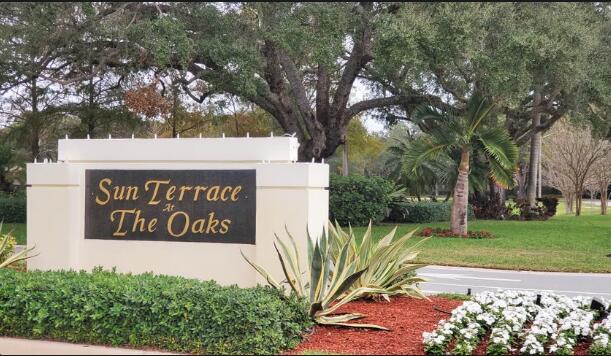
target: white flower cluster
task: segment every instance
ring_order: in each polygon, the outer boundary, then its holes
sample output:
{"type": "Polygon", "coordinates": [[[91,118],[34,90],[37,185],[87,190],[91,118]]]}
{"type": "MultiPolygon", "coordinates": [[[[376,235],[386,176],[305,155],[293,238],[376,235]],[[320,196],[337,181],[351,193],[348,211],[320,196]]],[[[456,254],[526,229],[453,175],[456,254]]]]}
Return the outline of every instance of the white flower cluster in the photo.
{"type": "Polygon", "coordinates": [[[604,320],[599,323],[596,323],[593,328],[593,341],[590,350],[590,354],[603,355],[607,355],[611,354],[611,344],[610,340],[611,336],[611,315],[605,318],[604,320]]]}
{"type": "Polygon", "coordinates": [[[560,354],[571,354],[579,336],[589,336],[592,321],[596,313],[588,310],[591,300],[581,297],[570,297],[546,294],[541,297],[541,309],[535,318],[530,329],[525,331],[524,335],[524,342],[520,352],[526,354],[542,354],[544,351],[544,345],[550,342],[549,352],[560,354]]]}
{"type": "Polygon", "coordinates": [[[432,332],[423,332],[423,340],[426,354],[440,355],[450,352],[454,354],[471,354],[479,344],[486,331],[491,331],[486,352],[493,355],[502,355],[517,351],[516,347],[520,344],[519,353],[524,354],[542,354],[546,352],[558,354],[572,354],[574,347],[580,338],[594,336],[594,344],[601,350],[611,351],[609,340],[611,336],[611,321],[608,317],[604,322],[597,324],[593,333],[592,324],[597,312],[589,310],[591,299],[580,297],[568,297],[542,293],[539,304],[536,303],[537,297],[536,293],[515,291],[502,291],[498,292],[483,292],[454,310],[450,319],[440,321],[437,328],[432,332]],[[455,341],[453,350],[446,350],[453,340],[455,341]],[[527,324],[531,325],[529,329],[524,329],[527,324]]]}
{"type": "Polygon", "coordinates": [[[432,332],[423,332],[423,342],[427,353],[434,354],[443,354],[445,349],[454,337],[457,341],[454,351],[455,354],[470,354],[480,341],[481,334],[484,330],[477,318],[483,314],[482,306],[476,302],[468,301],[452,311],[452,317],[448,320],[441,320],[438,324],[437,329],[432,332]]]}

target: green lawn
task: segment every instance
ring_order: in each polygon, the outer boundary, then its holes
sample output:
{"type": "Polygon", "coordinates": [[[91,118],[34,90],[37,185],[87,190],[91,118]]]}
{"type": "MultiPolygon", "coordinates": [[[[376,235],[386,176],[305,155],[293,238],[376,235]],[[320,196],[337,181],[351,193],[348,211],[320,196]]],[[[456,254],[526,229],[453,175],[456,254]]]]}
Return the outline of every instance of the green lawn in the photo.
{"type": "Polygon", "coordinates": [[[17,244],[25,244],[26,242],[26,224],[4,223],[2,229],[0,233],[4,234],[7,233],[11,233],[16,238],[17,242],[17,244]]]}
{"type": "MultiPolygon", "coordinates": [[[[579,217],[561,214],[547,221],[492,221],[488,220],[470,221],[469,230],[487,230],[492,232],[498,237],[490,239],[431,238],[423,247],[417,262],[432,264],[499,268],[521,270],[592,272],[611,272],[611,258],[605,256],[611,253],[611,215],[603,216],[585,212],[579,217]]],[[[419,227],[431,226],[448,228],[448,222],[428,224],[401,224],[397,233],[402,234],[419,227]]],[[[374,235],[379,238],[389,232],[395,225],[384,224],[373,227],[374,235]]],[[[356,235],[363,235],[365,227],[354,228],[356,235]]]]}

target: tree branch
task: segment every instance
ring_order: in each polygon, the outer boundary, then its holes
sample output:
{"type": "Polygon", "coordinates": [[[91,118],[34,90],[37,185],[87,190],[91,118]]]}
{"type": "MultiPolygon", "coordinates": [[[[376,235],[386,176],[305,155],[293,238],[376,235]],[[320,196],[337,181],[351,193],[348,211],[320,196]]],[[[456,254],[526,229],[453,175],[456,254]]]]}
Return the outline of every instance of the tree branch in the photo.
{"type": "Polygon", "coordinates": [[[526,143],[535,134],[539,132],[544,131],[548,129],[556,122],[562,118],[566,113],[566,109],[560,109],[553,114],[550,118],[543,122],[539,125],[535,126],[531,124],[523,133],[519,134],[515,140],[516,144],[520,146],[526,143]]]}
{"type": "Polygon", "coordinates": [[[348,113],[347,115],[349,118],[355,116],[361,112],[372,109],[391,106],[401,106],[407,109],[412,108],[412,109],[421,104],[429,104],[433,106],[446,109],[451,108],[451,105],[445,103],[435,96],[427,95],[414,95],[412,96],[395,96],[365,100],[357,103],[348,108],[348,113]]]}
{"type": "MultiPolygon", "coordinates": [[[[342,117],[341,113],[345,110],[355,79],[367,63],[373,59],[371,51],[373,30],[369,22],[367,9],[365,9],[363,4],[359,4],[356,9],[361,11],[358,15],[362,18],[362,22],[353,39],[354,43],[353,48],[347,61],[343,72],[337,86],[333,100],[331,110],[331,116],[336,117],[342,117]]],[[[367,4],[367,8],[371,8],[371,4],[367,4]]]]}

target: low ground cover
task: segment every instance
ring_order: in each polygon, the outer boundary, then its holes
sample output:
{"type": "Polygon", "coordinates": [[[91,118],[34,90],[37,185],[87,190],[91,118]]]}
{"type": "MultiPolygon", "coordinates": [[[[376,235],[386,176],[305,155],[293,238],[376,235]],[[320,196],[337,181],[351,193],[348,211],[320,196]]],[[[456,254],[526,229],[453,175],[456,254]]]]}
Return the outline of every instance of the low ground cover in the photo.
{"type": "Polygon", "coordinates": [[[420,230],[415,236],[428,237],[432,236],[436,237],[459,238],[468,238],[477,239],[490,238],[494,238],[493,234],[487,231],[482,230],[480,231],[468,231],[466,235],[455,234],[449,229],[426,227],[420,230]]]}
{"type": "MultiPolygon", "coordinates": [[[[604,216],[593,214],[589,214],[578,217],[570,215],[560,215],[546,221],[512,221],[478,220],[469,222],[469,230],[488,230],[496,236],[492,239],[466,239],[432,238],[427,241],[415,262],[432,264],[510,269],[521,270],[580,272],[611,272],[611,258],[606,256],[611,253],[611,216],[604,216]]],[[[402,234],[417,228],[431,227],[448,228],[448,222],[421,224],[403,224],[399,226],[398,234],[402,234]]],[[[374,238],[380,238],[394,228],[395,224],[384,224],[374,228],[374,238]]],[[[357,236],[362,234],[364,227],[353,227],[357,236]]],[[[421,238],[414,238],[412,242],[416,242],[421,238]]],[[[559,213],[564,208],[559,207],[559,213]]]]}
{"type": "Polygon", "coordinates": [[[144,274],[135,276],[97,270],[92,273],[78,272],[19,272],[0,268],[0,335],[73,342],[142,348],[154,348],[182,352],[222,354],[274,354],[296,345],[304,331],[312,325],[304,303],[296,298],[286,298],[274,289],[261,287],[244,289],[236,287],[222,287],[215,283],[177,277],[144,274]]]}

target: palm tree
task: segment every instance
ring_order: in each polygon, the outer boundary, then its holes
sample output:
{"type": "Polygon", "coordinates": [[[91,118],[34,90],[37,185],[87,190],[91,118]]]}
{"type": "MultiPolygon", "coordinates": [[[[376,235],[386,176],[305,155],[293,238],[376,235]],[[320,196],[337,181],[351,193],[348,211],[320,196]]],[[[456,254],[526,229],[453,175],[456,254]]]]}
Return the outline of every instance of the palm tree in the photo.
{"type": "Polygon", "coordinates": [[[451,217],[451,232],[463,235],[467,234],[467,210],[468,206],[470,166],[473,159],[473,152],[482,152],[488,162],[488,173],[490,177],[496,184],[507,188],[513,185],[513,175],[518,158],[518,149],[505,128],[492,125],[490,115],[494,105],[487,100],[474,95],[468,103],[465,111],[462,115],[452,111],[444,111],[428,106],[417,107],[412,116],[413,120],[425,134],[421,139],[412,141],[411,149],[406,152],[405,160],[409,171],[413,174],[417,174],[421,167],[432,161],[439,161],[440,157],[456,155],[458,166],[456,170],[457,175],[455,179],[451,217]]]}
{"type": "MultiPolygon", "coordinates": [[[[389,146],[387,150],[388,154],[385,165],[389,171],[388,176],[400,185],[404,186],[410,194],[418,197],[426,193],[430,193],[435,190],[435,184],[449,186],[449,192],[444,201],[448,201],[458,178],[458,167],[460,163],[460,150],[453,149],[449,154],[442,154],[434,159],[425,162],[414,171],[408,153],[412,151],[414,146],[424,144],[418,141],[429,139],[426,134],[422,133],[415,137],[396,139],[393,145],[389,146]]],[[[470,165],[469,184],[469,191],[483,191],[488,188],[489,178],[489,168],[487,160],[473,159],[470,165]]],[[[485,152],[480,152],[484,149],[479,146],[474,146],[476,158],[485,157],[485,152]]]]}

